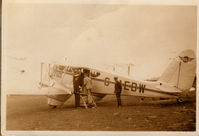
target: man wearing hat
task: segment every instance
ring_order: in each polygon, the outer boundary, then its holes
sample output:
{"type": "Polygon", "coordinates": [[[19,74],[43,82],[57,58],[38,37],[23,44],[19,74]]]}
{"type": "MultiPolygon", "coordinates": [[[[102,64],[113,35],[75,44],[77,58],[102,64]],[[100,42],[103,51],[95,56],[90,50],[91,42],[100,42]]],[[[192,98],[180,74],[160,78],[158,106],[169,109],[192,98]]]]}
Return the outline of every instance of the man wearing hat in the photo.
{"type": "Polygon", "coordinates": [[[121,95],[122,87],[121,82],[118,81],[118,77],[114,77],[115,83],[115,92],[114,92],[116,95],[118,107],[122,106],[121,103],[121,95]]]}
{"type": "Polygon", "coordinates": [[[73,83],[75,98],[75,107],[77,107],[75,108],[80,107],[80,74],[75,74],[73,77],[73,83]]]}

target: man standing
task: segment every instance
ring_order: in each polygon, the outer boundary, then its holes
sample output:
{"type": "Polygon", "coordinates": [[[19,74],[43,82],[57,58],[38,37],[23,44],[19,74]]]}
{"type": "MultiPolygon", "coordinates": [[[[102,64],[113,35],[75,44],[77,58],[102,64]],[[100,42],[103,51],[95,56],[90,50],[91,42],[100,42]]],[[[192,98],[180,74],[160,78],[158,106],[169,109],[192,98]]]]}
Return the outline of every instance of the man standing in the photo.
{"type": "Polygon", "coordinates": [[[77,74],[75,75],[74,75],[73,79],[73,83],[75,98],[75,108],[80,107],[80,76],[81,75],[77,74]]]}
{"type": "Polygon", "coordinates": [[[85,75],[84,80],[84,86],[86,90],[87,96],[88,94],[87,98],[87,102],[89,107],[95,108],[96,106],[96,105],[93,99],[91,94],[92,86],[92,82],[90,76],[89,78],[89,73],[85,73],[84,77],[85,75]]]}
{"type": "Polygon", "coordinates": [[[118,77],[114,77],[115,83],[115,92],[114,92],[116,95],[118,107],[122,106],[121,103],[121,96],[122,86],[120,82],[118,81],[118,77]]]}

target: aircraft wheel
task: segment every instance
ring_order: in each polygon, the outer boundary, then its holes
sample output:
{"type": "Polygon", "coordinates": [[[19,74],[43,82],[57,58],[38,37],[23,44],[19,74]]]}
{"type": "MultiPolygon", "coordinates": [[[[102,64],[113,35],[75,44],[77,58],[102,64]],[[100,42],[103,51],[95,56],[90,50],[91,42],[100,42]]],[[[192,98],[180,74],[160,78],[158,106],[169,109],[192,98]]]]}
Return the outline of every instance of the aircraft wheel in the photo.
{"type": "Polygon", "coordinates": [[[180,98],[178,98],[177,101],[177,103],[182,103],[184,101],[180,98]]]}
{"type": "Polygon", "coordinates": [[[52,109],[54,109],[58,106],[51,105],[48,106],[52,109]]]}

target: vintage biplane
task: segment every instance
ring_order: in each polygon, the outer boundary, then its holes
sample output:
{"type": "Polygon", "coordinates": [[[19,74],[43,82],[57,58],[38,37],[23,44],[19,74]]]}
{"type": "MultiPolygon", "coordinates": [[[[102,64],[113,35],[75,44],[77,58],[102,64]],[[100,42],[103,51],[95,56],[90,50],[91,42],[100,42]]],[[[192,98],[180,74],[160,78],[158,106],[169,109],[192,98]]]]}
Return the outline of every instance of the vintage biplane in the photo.
{"type": "MultiPolygon", "coordinates": [[[[86,72],[91,76],[93,87],[92,92],[93,98],[94,96],[95,101],[101,100],[103,98],[107,95],[114,95],[114,77],[118,77],[122,84],[122,95],[129,96],[138,96],[142,98],[147,97],[167,99],[175,99],[180,102],[185,98],[189,97],[190,93],[196,93],[196,86],[193,87],[193,84],[196,79],[196,58],[195,54],[193,50],[188,49],[188,50],[183,51],[175,58],[173,58],[169,65],[157,81],[137,81],[133,79],[128,76],[121,76],[117,74],[93,68],[85,67],[72,66],[68,66],[56,64],[51,64],[41,63],[41,78],[40,85],[42,89],[48,89],[48,104],[52,106],[56,106],[63,105],[73,93],[73,78],[74,74],[78,72],[82,75],[86,72]]],[[[81,76],[82,80],[83,82],[83,76],[81,76]]]]}

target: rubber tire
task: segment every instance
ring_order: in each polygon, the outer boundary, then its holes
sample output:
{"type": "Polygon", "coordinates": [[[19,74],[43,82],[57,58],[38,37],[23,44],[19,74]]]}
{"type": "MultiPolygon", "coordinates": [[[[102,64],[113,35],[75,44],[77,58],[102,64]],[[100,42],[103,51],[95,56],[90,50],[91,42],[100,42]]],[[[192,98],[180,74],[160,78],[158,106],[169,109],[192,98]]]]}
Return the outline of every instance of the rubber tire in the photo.
{"type": "Polygon", "coordinates": [[[178,98],[177,101],[177,103],[182,103],[184,101],[180,98],[178,98]]]}

